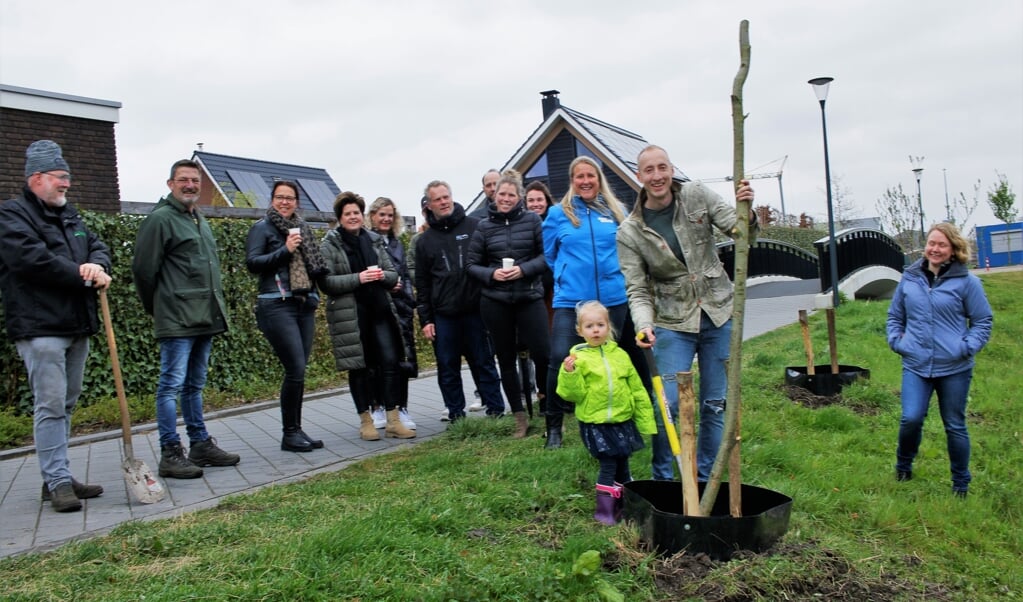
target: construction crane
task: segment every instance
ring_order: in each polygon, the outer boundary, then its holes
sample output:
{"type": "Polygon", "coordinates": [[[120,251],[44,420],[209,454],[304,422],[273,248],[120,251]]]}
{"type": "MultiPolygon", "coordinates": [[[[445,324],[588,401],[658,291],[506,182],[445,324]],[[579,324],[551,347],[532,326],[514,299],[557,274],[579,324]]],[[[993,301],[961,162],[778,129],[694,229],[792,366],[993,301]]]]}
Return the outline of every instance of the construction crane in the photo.
{"type": "MultiPolygon", "coordinates": [[[[777,178],[778,182],[781,207],[781,213],[783,221],[786,219],[787,214],[785,208],[784,195],[782,183],[783,169],[788,156],[786,154],[781,160],[781,164],[777,172],[772,172],[752,173],[745,176],[747,180],[770,178],[777,178]]],[[[733,181],[733,176],[727,176],[719,178],[702,179],[701,182],[729,182],[733,181]]],[[[765,165],[775,162],[773,161],[765,165]]]]}

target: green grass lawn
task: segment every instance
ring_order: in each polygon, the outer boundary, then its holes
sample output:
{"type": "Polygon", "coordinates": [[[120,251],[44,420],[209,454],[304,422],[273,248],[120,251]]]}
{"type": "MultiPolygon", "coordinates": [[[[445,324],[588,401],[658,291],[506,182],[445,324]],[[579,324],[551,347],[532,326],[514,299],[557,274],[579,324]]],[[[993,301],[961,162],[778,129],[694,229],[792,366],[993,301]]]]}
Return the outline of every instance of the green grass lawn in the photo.
{"type": "MultiPolygon", "coordinates": [[[[849,302],[837,311],[839,362],[870,369],[871,380],[847,388],[839,402],[815,410],[789,400],[783,388],[783,368],[805,363],[798,324],[756,338],[744,345],[743,480],[793,497],[790,530],[773,551],[719,563],[687,557],[659,558],[645,552],[630,524],[605,529],[593,521],[593,485],[597,468],[569,424],[566,448],[548,453],[537,438],[510,440],[511,421],[467,420],[451,428],[447,435],[307,481],[231,498],[217,507],[171,520],[121,525],[108,536],[64,546],[53,552],[0,560],[4,600],[726,600],[1023,600],[1023,501],[1023,421],[1015,396],[1023,387],[1020,346],[1023,335],[1023,271],[985,276],[984,282],[996,314],[993,339],[978,358],[969,409],[974,480],[967,500],[952,497],[944,435],[936,408],[930,414],[912,482],[896,483],[893,467],[899,412],[900,361],[885,345],[886,302],[849,302]]],[[[818,364],[829,362],[823,313],[810,319],[818,364]]],[[[649,478],[649,449],[633,456],[635,478],[649,478]]]]}

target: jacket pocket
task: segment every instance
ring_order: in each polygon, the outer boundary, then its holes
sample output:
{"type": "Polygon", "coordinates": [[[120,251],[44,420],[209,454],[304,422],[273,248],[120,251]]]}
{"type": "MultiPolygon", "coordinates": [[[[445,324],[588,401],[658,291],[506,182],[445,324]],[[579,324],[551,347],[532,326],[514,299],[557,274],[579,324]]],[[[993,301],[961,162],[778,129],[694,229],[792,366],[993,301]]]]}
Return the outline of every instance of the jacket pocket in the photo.
{"type": "Polygon", "coordinates": [[[659,321],[672,323],[684,321],[686,312],[685,308],[692,295],[685,287],[689,286],[688,280],[675,279],[671,280],[652,280],[653,303],[656,308],[656,314],[659,321]]]}
{"type": "Polygon", "coordinates": [[[213,293],[208,287],[201,288],[178,289],[174,291],[174,308],[170,311],[172,319],[185,328],[207,327],[212,326],[212,302],[213,293]]]}
{"type": "Polygon", "coordinates": [[[688,224],[688,229],[692,242],[699,245],[705,245],[713,242],[712,230],[706,208],[701,208],[686,213],[688,224]]]}

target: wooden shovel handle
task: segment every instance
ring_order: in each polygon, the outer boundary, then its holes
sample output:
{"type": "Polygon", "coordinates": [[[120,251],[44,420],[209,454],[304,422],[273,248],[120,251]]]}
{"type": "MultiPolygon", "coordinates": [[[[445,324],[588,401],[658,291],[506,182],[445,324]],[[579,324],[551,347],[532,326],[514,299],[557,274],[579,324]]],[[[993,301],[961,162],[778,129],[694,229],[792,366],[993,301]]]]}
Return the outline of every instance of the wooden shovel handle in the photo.
{"type": "Polygon", "coordinates": [[[126,451],[126,455],[129,459],[133,459],[133,454],[131,438],[131,423],[118,356],[117,348],[106,291],[105,288],[98,291],[105,331],[117,396],[120,408],[122,428],[122,435],[126,451]]]}
{"type": "Polygon", "coordinates": [[[807,374],[811,376],[815,375],[815,361],[809,329],[808,319],[806,310],[799,310],[798,312],[804,347],[807,359],[807,374]]]}

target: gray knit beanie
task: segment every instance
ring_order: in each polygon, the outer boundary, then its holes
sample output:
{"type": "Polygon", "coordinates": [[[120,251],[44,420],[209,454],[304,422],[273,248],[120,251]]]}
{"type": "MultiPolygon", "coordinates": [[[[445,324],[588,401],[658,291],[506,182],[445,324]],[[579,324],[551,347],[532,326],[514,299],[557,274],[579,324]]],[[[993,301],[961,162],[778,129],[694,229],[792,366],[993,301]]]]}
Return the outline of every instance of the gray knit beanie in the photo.
{"type": "Polygon", "coordinates": [[[29,145],[26,150],[25,178],[35,173],[62,170],[70,172],[70,167],[63,157],[60,145],[50,140],[38,140],[29,145]]]}

